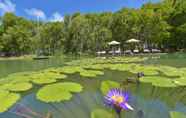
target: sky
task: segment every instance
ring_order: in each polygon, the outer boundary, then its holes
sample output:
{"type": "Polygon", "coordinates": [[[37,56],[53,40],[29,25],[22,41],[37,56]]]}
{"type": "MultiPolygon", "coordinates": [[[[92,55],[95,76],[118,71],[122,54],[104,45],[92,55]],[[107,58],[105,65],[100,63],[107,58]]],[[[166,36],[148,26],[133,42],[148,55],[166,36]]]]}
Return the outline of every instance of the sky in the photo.
{"type": "Polygon", "coordinates": [[[38,18],[42,20],[53,21],[62,21],[65,14],[72,14],[76,12],[87,13],[103,12],[105,11],[114,12],[121,9],[122,8],[126,7],[133,8],[138,8],[145,3],[150,1],[153,2],[157,2],[160,0],[0,0],[0,14],[1,16],[7,12],[12,12],[19,16],[25,17],[26,18],[35,20],[38,18]]]}

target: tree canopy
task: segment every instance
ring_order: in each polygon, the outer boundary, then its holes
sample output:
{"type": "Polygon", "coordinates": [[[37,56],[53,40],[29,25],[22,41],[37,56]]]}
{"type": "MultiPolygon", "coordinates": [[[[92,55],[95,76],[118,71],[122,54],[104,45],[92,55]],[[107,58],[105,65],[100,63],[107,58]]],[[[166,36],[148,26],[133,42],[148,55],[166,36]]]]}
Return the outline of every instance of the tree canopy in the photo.
{"type": "Polygon", "coordinates": [[[1,17],[0,34],[0,52],[8,56],[17,56],[27,54],[32,54],[38,52],[47,55],[52,55],[59,51],[63,53],[70,53],[74,54],[85,53],[93,53],[100,50],[105,50],[109,41],[115,40],[121,42],[121,49],[124,50],[126,40],[133,38],[137,39],[144,43],[150,48],[154,47],[177,51],[177,50],[186,48],[186,0],[165,0],[158,3],[148,3],[144,4],[141,8],[136,9],[132,8],[124,8],[114,13],[110,12],[96,13],[92,13],[82,14],[78,12],[71,15],[64,16],[64,21],[60,22],[50,22],[44,21],[38,22],[19,17],[12,13],[7,13],[1,17]]]}

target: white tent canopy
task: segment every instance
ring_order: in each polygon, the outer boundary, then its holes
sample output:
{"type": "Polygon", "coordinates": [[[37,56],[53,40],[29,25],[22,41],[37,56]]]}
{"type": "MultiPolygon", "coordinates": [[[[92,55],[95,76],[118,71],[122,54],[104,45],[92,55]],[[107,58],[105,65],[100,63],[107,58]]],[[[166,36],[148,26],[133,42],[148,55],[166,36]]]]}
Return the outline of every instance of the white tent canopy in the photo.
{"type": "Polygon", "coordinates": [[[107,44],[112,45],[119,45],[121,43],[116,41],[112,41],[107,44]]]}
{"type": "Polygon", "coordinates": [[[139,43],[141,41],[139,40],[135,39],[131,39],[126,41],[128,43],[139,43]]]}

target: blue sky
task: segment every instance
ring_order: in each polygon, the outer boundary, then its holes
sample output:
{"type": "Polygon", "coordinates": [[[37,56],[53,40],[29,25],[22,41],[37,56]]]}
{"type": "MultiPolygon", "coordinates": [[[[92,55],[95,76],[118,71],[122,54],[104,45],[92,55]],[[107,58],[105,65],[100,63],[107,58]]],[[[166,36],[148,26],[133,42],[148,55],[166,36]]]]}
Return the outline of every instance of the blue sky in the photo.
{"type": "Polygon", "coordinates": [[[118,10],[124,7],[137,8],[138,8],[143,4],[149,1],[153,2],[157,2],[160,0],[0,0],[0,15],[2,15],[7,12],[14,12],[16,15],[25,17],[30,19],[34,19],[39,18],[45,20],[58,21],[63,20],[63,16],[66,14],[71,14],[75,12],[88,13],[96,12],[111,11],[113,12],[118,10]]]}

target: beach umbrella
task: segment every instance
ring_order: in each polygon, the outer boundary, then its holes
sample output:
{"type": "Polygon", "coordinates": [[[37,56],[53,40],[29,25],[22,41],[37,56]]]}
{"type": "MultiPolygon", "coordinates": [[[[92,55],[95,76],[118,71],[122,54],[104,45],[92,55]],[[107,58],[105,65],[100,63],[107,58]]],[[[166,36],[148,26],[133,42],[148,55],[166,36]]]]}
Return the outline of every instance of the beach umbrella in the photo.
{"type": "Polygon", "coordinates": [[[119,45],[121,43],[116,41],[112,41],[107,44],[112,45],[119,45]]]}
{"type": "Polygon", "coordinates": [[[139,40],[135,39],[131,39],[126,41],[128,43],[139,43],[141,41],[139,40]]]}

